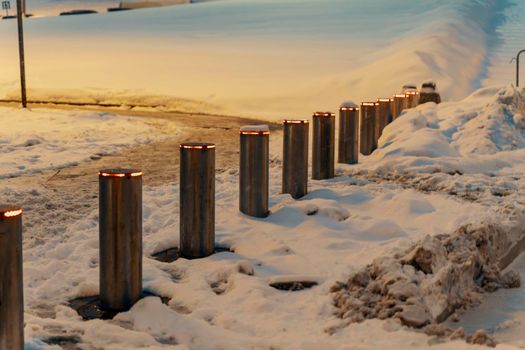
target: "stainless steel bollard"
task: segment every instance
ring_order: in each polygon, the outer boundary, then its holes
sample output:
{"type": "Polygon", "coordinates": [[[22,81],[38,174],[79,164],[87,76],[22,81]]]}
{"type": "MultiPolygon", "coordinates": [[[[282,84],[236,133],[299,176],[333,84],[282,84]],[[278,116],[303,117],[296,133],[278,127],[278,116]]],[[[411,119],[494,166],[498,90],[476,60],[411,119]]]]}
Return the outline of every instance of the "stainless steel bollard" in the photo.
{"type": "Polygon", "coordinates": [[[16,207],[4,206],[0,206],[0,350],[22,350],[24,347],[24,312],[23,289],[22,227],[22,209],[16,207]]]}
{"type": "Polygon", "coordinates": [[[405,92],[405,107],[408,109],[417,107],[419,103],[419,92],[415,90],[409,90],[405,92]]]}
{"type": "Polygon", "coordinates": [[[406,98],[404,94],[398,94],[393,96],[391,100],[391,104],[392,120],[393,120],[397,119],[405,108],[405,100],[406,98]]]}
{"type": "Polygon", "coordinates": [[[299,199],[308,193],[308,158],[309,136],[309,120],[283,120],[284,129],[283,138],[283,162],[282,185],[282,192],[290,194],[294,199],[299,199]]]}
{"type": "Polygon", "coordinates": [[[360,110],[358,106],[342,106],[340,108],[338,154],[338,162],[348,164],[358,164],[359,146],[359,112],[360,110]]]}
{"type": "Polygon", "coordinates": [[[119,311],[129,310],[141,297],[142,291],[142,174],[141,170],[123,169],[108,169],[99,171],[99,217],[100,263],[100,306],[104,309],[119,311]]]}
{"type": "Polygon", "coordinates": [[[378,140],[381,136],[385,127],[392,121],[391,104],[391,99],[387,98],[381,98],[377,100],[378,105],[377,109],[378,108],[376,128],[376,132],[378,140]]]}
{"type": "Polygon", "coordinates": [[[313,114],[313,134],[312,167],[312,179],[319,180],[333,178],[335,175],[335,114],[327,112],[317,112],[313,114]]]}
{"type": "Polygon", "coordinates": [[[180,255],[189,258],[202,258],[213,254],[215,249],[215,145],[211,143],[182,143],[180,147],[180,255]]]}
{"type": "Polygon", "coordinates": [[[361,104],[360,125],[360,153],[364,155],[370,155],[374,151],[377,146],[377,142],[375,139],[375,128],[377,108],[377,102],[364,102],[361,104]]]}
{"type": "Polygon", "coordinates": [[[240,133],[240,190],[239,207],[241,212],[247,215],[255,217],[267,217],[269,213],[269,136],[270,132],[268,126],[265,125],[261,126],[246,126],[241,128],[240,133]]]}

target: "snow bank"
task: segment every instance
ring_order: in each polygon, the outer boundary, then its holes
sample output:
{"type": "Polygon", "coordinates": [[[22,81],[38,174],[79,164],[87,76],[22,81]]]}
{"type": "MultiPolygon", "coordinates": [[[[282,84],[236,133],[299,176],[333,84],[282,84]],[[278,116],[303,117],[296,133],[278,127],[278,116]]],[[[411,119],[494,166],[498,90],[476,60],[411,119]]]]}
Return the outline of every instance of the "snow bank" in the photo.
{"type": "MultiPolygon", "coordinates": [[[[93,16],[26,20],[29,96],[33,99],[74,99],[78,93],[71,94],[71,89],[80,89],[80,95],[89,100],[96,99],[96,95],[117,96],[122,103],[142,95],[155,96],[163,103],[154,103],[151,107],[174,105],[181,109],[181,101],[199,101],[201,112],[224,112],[275,119],[303,117],[316,110],[334,110],[344,100],[363,101],[391,95],[407,82],[421,83],[431,78],[436,81],[445,99],[462,98],[470,93],[479,83],[487,55],[487,33],[494,31],[494,19],[507,4],[494,0],[455,0],[415,2],[406,0],[365,2],[357,0],[304,1],[284,0],[222,0],[198,4],[93,16]]],[[[16,96],[18,73],[15,22],[1,21],[0,41],[4,44],[0,64],[7,69],[0,79],[0,96],[16,96]]]]}
{"type": "Polygon", "coordinates": [[[81,162],[113,154],[127,147],[136,146],[149,143],[160,139],[175,131],[173,124],[158,120],[142,120],[138,118],[116,116],[107,113],[85,112],[72,112],[40,109],[28,110],[0,107],[0,122],[2,126],[0,133],[0,178],[15,177],[73,166],[81,162]]]}

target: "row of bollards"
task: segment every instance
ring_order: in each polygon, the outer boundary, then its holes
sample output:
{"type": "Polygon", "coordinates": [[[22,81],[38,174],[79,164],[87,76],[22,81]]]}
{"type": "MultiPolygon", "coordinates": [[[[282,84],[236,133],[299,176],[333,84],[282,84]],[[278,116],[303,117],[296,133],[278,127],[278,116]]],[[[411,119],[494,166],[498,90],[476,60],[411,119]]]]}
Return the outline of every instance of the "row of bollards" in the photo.
{"type": "MultiPolygon", "coordinates": [[[[143,296],[142,279],[142,171],[131,169],[107,169],[99,171],[99,201],[100,285],[99,308],[118,312],[128,310],[143,296]]],[[[182,143],[180,147],[180,234],[179,255],[188,258],[203,258],[215,252],[215,145],[210,143],[182,143]]],[[[23,336],[22,209],[14,207],[0,207],[0,349],[22,350],[24,345],[23,336]]],[[[339,124],[338,163],[354,164],[358,162],[359,153],[367,155],[372,153],[385,127],[400,115],[402,110],[417,105],[418,92],[409,90],[403,95],[396,95],[389,99],[380,99],[375,102],[363,102],[360,107],[354,104],[345,104],[340,107],[339,124]]],[[[254,217],[265,217],[269,215],[269,128],[265,126],[247,126],[240,129],[239,209],[242,213],[254,217]]],[[[284,120],[282,192],[288,193],[296,200],[308,193],[309,120],[284,120]]],[[[318,180],[335,177],[335,141],[336,123],[334,114],[327,112],[318,112],[313,115],[312,178],[318,180]]]]}

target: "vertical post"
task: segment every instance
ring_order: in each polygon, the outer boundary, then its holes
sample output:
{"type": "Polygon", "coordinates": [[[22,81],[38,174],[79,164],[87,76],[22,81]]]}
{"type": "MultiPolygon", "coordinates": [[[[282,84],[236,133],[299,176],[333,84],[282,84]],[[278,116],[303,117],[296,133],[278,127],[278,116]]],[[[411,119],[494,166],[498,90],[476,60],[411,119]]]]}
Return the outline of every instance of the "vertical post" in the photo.
{"type": "Polygon", "coordinates": [[[419,103],[419,92],[414,90],[409,90],[405,92],[406,109],[417,107],[419,103]]]}
{"type": "Polygon", "coordinates": [[[403,94],[397,94],[392,97],[391,101],[391,105],[392,119],[393,120],[397,119],[401,114],[404,109],[405,105],[405,95],[403,94]]]}
{"type": "Polygon", "coordinates": [[[21,93],[21,97],[22,107],[27,108],[26,86],[25,67],[25,58],[24,45],[23,22],[23,15],[22,0],[17,0],[17,15],[18,31],[19,51],[20,71],[21,93]]]}
{"type": "Polygon", "coordinates": [[[374,134],[375,127],[377,108],[377,102],[364,102],[361,104],[360,127],[360,153],[364,155],[370,155],[374,151],[376,146],[374,141],[375,137],[375,132],[374,134]]]}
{"type": "Polygon", "coordinates": [[[180,147],[180,255],[189,258],[202,258],[214,254],[215,236],[215,145],[211,143],[182,143],[180,147]]]}
{"type": "Polygon", "coordinates": [[[24,346],[24,313],[23,290],[23,269],[22,246],[22,209],[16,207],[4,206],[0,206],[0,349],[19,350],[23,350],[24,346]]]}
{"type": "Polygon", "coordinates": [[[242,213],[254,217],[267,217],[269,214],[269,138],[270,131],[267,125],[243,126],[240,131],[240,189],[239,208],[242,213]]]}
{"type": "Polygon", "coordinates": [[[384,129],[392,120],[391,104],[392,100],[388,98],[381,98],[377,100],[378,106],[378,114],[377,112],[378,121],[376,125],[376,132],[378,136],[378,140],[381,137],[384,129]]]}
{"type": "Polygon", "coordinates": [[[516,60],[516,87],[519,87],[520,69],[520,58],[521,54],[525,52],[525,50],[521,50],[517,53],[516,60]]]}
{"type": "Polygon", "coordinates": [[[283,139],[283,162],[282,185],[282,192],[290,194],[294,199],[298,199],[307,194],[308,170],[308,157],[309,135],[309,120],[284,120],[283,124],[284,128],[283,139]]]}
{"type": "Polygon", "coordinates": [[[313,114],[313,134],[312,169],[312,179],[319,180],[333,178],[335,175],[335,114],[327,112],[317,112],[313,114]]]}
{"type": "Polygon", "coordinates": [[[359,113],[360,109],[355,105],[353,106],[344,106],[340,107],[339,134],[338,161],[339,163],[352,164],[358,164],[359,144],[359,113]]]}
{"type": "Polygon", "coordinates": [[[100,257],[100,293],[101,307],[108,310],[123,311],[128,310],[141,298],[142,290],[142,174],[141,170],[123,169],[107,169],[99,171],[99,221],[100,257]]]}

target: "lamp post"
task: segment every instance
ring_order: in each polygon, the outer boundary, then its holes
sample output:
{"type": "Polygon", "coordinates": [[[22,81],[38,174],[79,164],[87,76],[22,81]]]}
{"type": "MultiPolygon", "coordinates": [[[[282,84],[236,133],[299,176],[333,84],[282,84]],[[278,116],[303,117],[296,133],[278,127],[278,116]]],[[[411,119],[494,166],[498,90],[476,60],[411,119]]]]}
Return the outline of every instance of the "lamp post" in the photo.
{"type": "Polygon", "coordinates": [[[22,107],[25,108],[27,107],[26,85],[25,70],[25,59],[24,46],[23,23],[23,16],[25,12],[25,0],[23,5],[21,0],[17,0],[17,13],[18,33],[19,51],[20,71],[21,93],[21,99],[22,107]]]}

